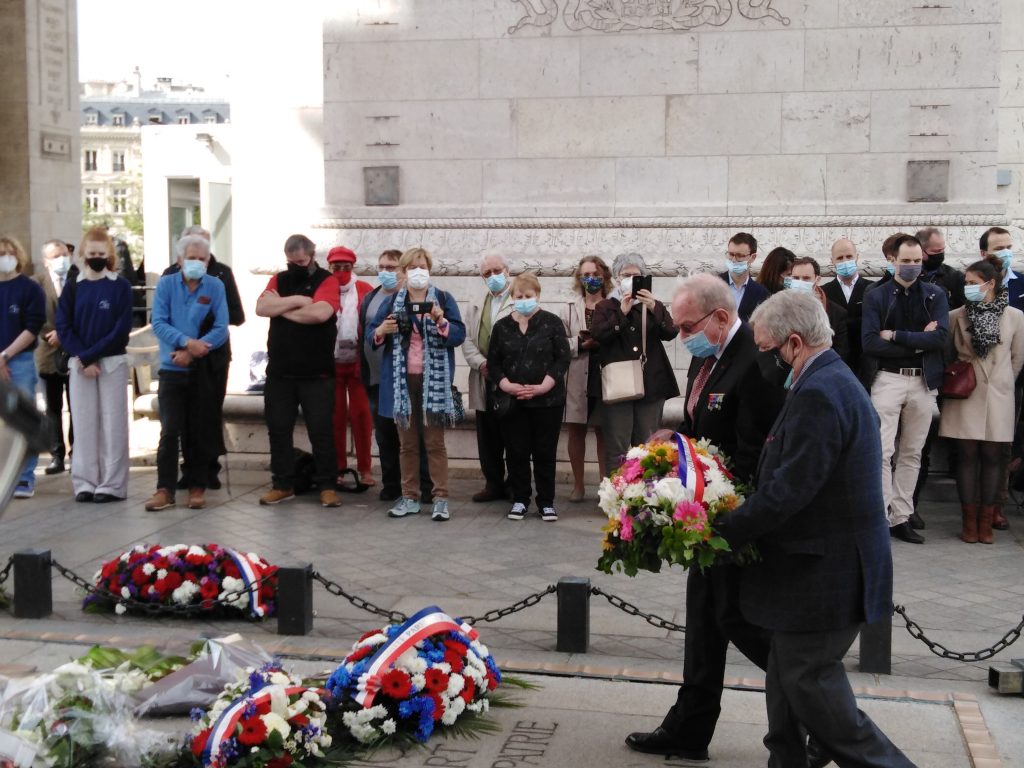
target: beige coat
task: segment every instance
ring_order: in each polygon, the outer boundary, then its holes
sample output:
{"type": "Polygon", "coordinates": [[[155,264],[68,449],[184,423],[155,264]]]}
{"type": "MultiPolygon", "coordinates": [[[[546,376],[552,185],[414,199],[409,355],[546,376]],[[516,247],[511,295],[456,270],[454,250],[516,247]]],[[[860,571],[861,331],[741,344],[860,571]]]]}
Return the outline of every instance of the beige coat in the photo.
{"type": "Polygon", "coordinates": [[[56,364],[55,360],[56,348],[50,346],[43,338],[46,334],[55,329],[55,315],[59,298],[49,272],[43,267],[32,277],[43,289],[46,301],[45,322],[41,328],[37,345],[34,354],[37,372],[42,375],[56,374],[56,364]]]}
{"type": "Polygon", "coordinates": [[[962,400],[943,400],[939,436],[951,438],[1009,443],[1013,441],[1015,404],[1014,393],[1015,380],[1024,365],[1024,312],[1008,306],[1000,319],[1000,344],[990,350],[984,358],[978,358],[971,345],[967,314],[962,307],[949,313],[951,337],[956,359],[969,361],[973,364],[977,385],[969,397],[962,400]]]}
{"type": "Polygon", "coordinates": [[[571,353],[571,359],[566,381],[566,405],[563,422],[571,424],[586,424],[588,420],[588,394],[590,351],[579,349],[578,338],[580,331],[586,328],[585,315],[585,298],[578,297],[565,303],[561,312],[561,319],[566,329],[571,353]]]}
{"type": "MultiPolygon", "coordinates": [[[[479,299],[471,303],[464,318],[467,333],[462,348],[463,354],[470,369],[468,382],[469,408],[480,411],[487,410],[486,397],[486,383],[479,369],[487,361],[487,355],[477,345],[481,323],[481,311],[487,295],[485,292],[479,299]]],[[[496,321],[512,313],[511,290],[507,290],[503,297],[501,306],[492,326],[492,331],[496,321]]]]}

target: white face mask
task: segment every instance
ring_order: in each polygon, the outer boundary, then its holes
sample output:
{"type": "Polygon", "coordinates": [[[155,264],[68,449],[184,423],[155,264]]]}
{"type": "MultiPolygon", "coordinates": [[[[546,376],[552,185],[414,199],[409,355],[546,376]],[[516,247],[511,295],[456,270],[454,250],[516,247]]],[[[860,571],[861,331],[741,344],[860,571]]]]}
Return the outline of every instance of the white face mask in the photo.
{"type": "Polygon", "coordinates": [[[427,269],[419,268],[414,268],[407,271],[407,280],[409,287],[419,290],[426,288],[429,282],[430,273],[427,269]]]}
{"type": "Polygon", "coordinates": [[[621,292],[623,296],[630,296],[632,293],[633,276],[628,276],[626,277],[621,277],[619,281],[621,292]]]}
{"type": "Polygon", "coordinates": [[[0,273],[11,273],[15,271],[18,263],[16,256],[7,254],[0,256],[0,273]]]}
{"type": "Polygon", "coordinates": [[[70,264],[70,259],[66,256],[61,256],[53,259],[50,263],[50,269],[58,275],[62,276],[66,275],[69,270],[70,264]]]}

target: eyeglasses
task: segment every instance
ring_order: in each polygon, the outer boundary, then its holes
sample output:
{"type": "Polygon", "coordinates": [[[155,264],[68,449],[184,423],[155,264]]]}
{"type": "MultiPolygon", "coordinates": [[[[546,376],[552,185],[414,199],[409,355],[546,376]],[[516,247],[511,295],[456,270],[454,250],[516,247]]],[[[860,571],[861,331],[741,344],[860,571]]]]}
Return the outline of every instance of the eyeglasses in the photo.
{"type": "Polygon", "coordinates": [[[678,326],[680,331],[684,336],[688,336],[692,335],[694,328],[714,313],[717,307],[706,314],[693,323],[682,323],[678,326]]]}
{"type": "Polygon", "coordinates": [[[729,260],[738,262],[741,261],[745,261],[750,258],[752,254],[748,253],[746,254],[728,251],[727,251],[726,255],[729,260]]]}

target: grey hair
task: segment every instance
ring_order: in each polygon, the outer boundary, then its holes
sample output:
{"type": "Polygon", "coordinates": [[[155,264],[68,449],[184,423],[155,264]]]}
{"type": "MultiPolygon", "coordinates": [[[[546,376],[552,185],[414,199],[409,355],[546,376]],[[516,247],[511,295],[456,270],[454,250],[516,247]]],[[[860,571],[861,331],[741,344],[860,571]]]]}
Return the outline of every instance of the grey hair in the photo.
{"type": "Polygon", "coordinates": [[[192,225],[185,228],[181,233],[180,237],[183,238],[190,235],[196,235],[201,236],[208,240],[209,240],[211,236],[209,231],[198,225],[192,225]]]}
{"type": "Polygon", "coordinates": [[[737,314],[737,306],[733,291],[726,282],[716,275],[701,273],[682,279],[676,289],[675,296],[686,294],[692,297],[702,314],[707,314],[717,309],[725,309],[733,319],[737,314]]]}
{"type": "Polygon", "coordinates": [[[915,235],[917,239],[923,246],[929,242],[933,236],[942,234],[942,231],[938,228],[933,226],[929,226],[918,231],[915,235]]]}
{"type": "Polygon", "coordinates": [[[205,238],[197,234],[184,235],[179,239],[176,245],[176,253],[179,260],[183,259],[188,248],[193,246],[198,247],[204,252],[206,256],[210,256],[210,242],[205,238]]]}
{"type": "Polygon", "coordinates": [[[642,275],[647,275],[648,271],[642,255],[634,252],[617,255],[614,260],[611,270],[613,277],[617,278],[624,268],[630,266],[635,266],[639,268],[642,275]]]}
{"type": "Polygon", "coordinates": [[[814,296],[784,290],[777,293],[756,308],[750,319],[750,324],[761,329],[777,344],[783,345],[790,335],[796,334],[810,347],[829,346],[833,335],[827,315],[819,299],[814,296]]]}
{"type": "Polygon", "coordinates": [[[481,257],[478,266],[482,268],[484,261],[490,258],[495,258],[499,259],[503,267],[507,269],[509,268],[509,264],[504,255],[504,254],[498,251],[487,251],[481,257]]]}

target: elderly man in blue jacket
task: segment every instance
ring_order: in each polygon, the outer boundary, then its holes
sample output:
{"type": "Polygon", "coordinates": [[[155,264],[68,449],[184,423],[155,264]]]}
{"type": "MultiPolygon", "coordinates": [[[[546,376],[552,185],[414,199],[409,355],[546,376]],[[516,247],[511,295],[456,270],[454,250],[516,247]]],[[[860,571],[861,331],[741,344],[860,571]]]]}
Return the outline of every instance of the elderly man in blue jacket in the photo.
{"type": "Polygon", "coordinates": [[[772,632],[766,682],[769,765],[781,768],[807,764],[801,724],[839,765],[896,768],[913,765],[858,707],[842,662],[862,623],[878,621],[892,612],[892,559],[882,491],[880,423],[865,390],[831,347],[832,334],[826,314],[816,298],[784,290],[757,308],[751,318],[764,369],[782,381],[790,392],[761,452],[755,478],[756,491],[738,508],[724,517],[717,527],[734,549],[756,541],[763,561],[744,570],[740,588],[741,611],[747,620],[772,632]]]}

